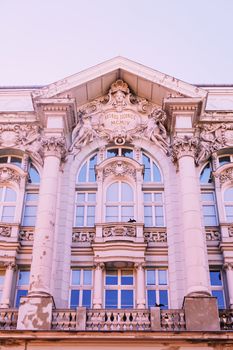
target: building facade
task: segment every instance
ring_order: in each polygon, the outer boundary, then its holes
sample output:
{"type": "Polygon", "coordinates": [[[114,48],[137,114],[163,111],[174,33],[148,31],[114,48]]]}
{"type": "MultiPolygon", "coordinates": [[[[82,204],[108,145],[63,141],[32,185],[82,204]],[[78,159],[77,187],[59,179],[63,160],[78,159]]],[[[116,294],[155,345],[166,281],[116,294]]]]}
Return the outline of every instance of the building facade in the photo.
{"type": "Polygon", "coordinates": [[[104,63],[50,85],[41,87],[0,88],[0,345],[0,349],[86,349],[99,348],[114,349],[118,347],[148,349],[233,349],[233,90],[232,86],[194,86],[121,57],[117,57],[104,63]]]}

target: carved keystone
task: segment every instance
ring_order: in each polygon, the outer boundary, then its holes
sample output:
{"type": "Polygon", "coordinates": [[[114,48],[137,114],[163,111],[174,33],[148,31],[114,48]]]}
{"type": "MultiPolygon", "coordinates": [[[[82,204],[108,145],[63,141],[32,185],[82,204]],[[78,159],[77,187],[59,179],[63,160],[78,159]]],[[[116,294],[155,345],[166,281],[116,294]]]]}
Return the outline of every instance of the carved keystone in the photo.
{"type": "Polygon", "coordinates": [[[51,330],[52,313],[53,299],[49,296],[27,296],[21,298],[18,316],[17,329],[22,330],[51,330]]]}

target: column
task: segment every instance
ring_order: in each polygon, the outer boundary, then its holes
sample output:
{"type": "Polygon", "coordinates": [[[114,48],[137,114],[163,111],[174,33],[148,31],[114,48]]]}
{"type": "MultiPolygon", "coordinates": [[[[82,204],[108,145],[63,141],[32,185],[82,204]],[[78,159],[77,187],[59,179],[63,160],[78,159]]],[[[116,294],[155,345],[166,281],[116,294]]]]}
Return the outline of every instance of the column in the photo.
{"type": "Polygon", "coordinates": [[[227,282],[228,291],[229,299],[229,306],[232,310],[233,308],[233,262],[231,263],[225,263],[223,266],[226,272],[227,282]]]}
{"type": "Polygon", "coordinates": [[[94,276],[94,288],[93,307],[95,309],[101,309],[103,305],[103,271],[105,266],[104,263],[96,263],[95,267],[94,276]]]}
{"type": "Polygon", "coordinates": [[[177,161],[180,184],[179,182],[180,211],[182,224],[181,225],[184,245],[183,252],[185,265],[186,289],[186,295],[184,299],[184,309],[186,321],[186,327],[188,331],[216,331],[220,329],[217,304],[216,299],[211,297],[208,274],[209,268],[208,269],[207,249],[202,224],[202,214],[200,198],[200,188],[194,160],[197,144],[196,138],[187,136],[175,139],[173,146],[173,152],[177,161]]]}
{"type": "Polygon", "coordinates": [[[9,308],[10,306],[10,300],[12,288],[14,273],[16,266],[14,262],[8,262],[3,265],[6,267],[5,273],[4,284],[2,294],[2,301],[0,307],[3,308],[9,308]]]}
{"type": "Polygon", "coordinates": [[[145,307],[145,276],[144,263],[135,263],[136,273],[136,297],[137,295],[136,305],[138,309],[144,309],[145,307]]]}
{"type": "Polygon", "coordinates": [[[64,153],[65,145],[65,141],[63,137],[57,137],[51,136],[43,139],[42,144],[44,151],[44,164],[40,187],[36,226],[35,229],[30,278],[30,282],[28,296],[20,299],[22,300],[19,310],[17,329],[50,329],[51,325],[53,299],[51,295],[52,266],[53,262],[54,239],[56,216],[57,192],[61,157],[64,153]]]}

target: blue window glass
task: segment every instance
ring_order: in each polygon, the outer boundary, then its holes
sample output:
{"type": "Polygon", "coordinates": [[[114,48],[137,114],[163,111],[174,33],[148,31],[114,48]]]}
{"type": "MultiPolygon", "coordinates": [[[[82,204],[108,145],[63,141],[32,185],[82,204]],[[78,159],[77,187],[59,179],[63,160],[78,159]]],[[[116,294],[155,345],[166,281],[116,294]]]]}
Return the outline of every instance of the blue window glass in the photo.
{"type": "Polygon", "coordinates": [[[157,182],[161,182],[161,175],[159,169],[155,163],[153,163],[153,181],[157,182]]]}
{"type": "Polygon", "coordinates": [[[167,285],[167,270],[158,270],[159,284],[160,285],[167,285]]]}
{"type": "Polygon", "coordinates": [[[227,164],[231,162],[230,156],[222,156],[224,157],[220,157],[219,160],[219,165],[221,166],[227,164]]]}
{"type": "Polygon", "coordinates": [[[217,298],[218,308],[221,309],[225,309],[225,304],[223,292],[222,290],[213,290],[212,292],[212,296],[217,298]]]}
{"type": "Polygon", "coordinates": [[[205,184],[212,183],[211,173],[212,169],[211,170],[211,165],[209,162],[203,169],[200,175],[200,182],[201,184],[205,184]]]}
{"type": "Polygon", "coordinates": [[[155,270],[147,270],[147,285],[155,285],[156,283],[155,270]]]}
{"type": "Polygon", "coordinates": [[[168,294],[167,290],[160,290],[159,293],[159,298],[160,308],[163,309],[168,309],[168,294]]]}
{"type": "Polygon", "coordinates": [[[92,285],[92,270],[83,270],[83,284],[86,285],[92,285]]]}
{"type": "Polygon", "coordinates": [[[34,166],[32,165],[30,165],[28,177],[28,182],[31,183],[40,183],[40,176],[38,172],[34,166]]]}
{"type": "Polygon", "coordinates": [[[110,158],[118,156],[118,149],[111,149],[107,150],[107,158],[110,158]]]}
{"type": "Polygon", "coordinates": [[[210,277],[211,285],[214,286],[222,286],[222,282],[221,275],[220,271],[210,271],[210,277]]]}
{"type": "Polygon", "coordinates": [[[90,308],[91,306],[91,290],[83,290],[82,301],[82,306],[85,307],[90,308]]]}
{"type": "Polygon", "coordinates": [[[121,151],[121,155],[125,157],[131,158],[132,160],[133,156],[133,150],[129,149],[127,149],[123,148],[121,151]]]}
{"type": "Polygon", "coordinates": [[[111,309],[109,308],[113,308],[116,309],[118,306],[118,291],[116,290],[106,290],[105,293],[105,307],[111,309]]]}
{"type": "Polygon", "coordinates": [[[70,308],[75,308],[79,306],[79,295],[80,291],[78,290],[71,290],[70,306],[70,308]]]}
{"type": "Polygon", "coordinates": [[[147,299],[148,307],[155,307],[156,303],[156,291],[154,290],[148,290],[147,293],[147,299]]]}
{"type": "Polygon", "coordinates": [[[20,298],[27,295],[28,294],[28,290],[18,290],[17,292],[15,304],[15,307],[18,308],[20,304],[20,298]]]}
{"type": "Polygon", "coordinates": [[[110,270],[106,272],[106,285],[117,285],[118,283],[118,278],[117,271],[115,270],[111,270],[110,272],[110,270]]]}
{"type": "Polygon", "coordinates": [[[131,271],[123,270],[121,273],[121,285],[133,285],[133,272],[131,271]]]}
{"type": "Polygon", "coordinates": [[[80,285],[81,271],[82,270],[72,270],[72,285],[80,285]]]}
{"type": "Polygon", "coordinates": [[[121,308],[133,308],[133,290],[122,290],[121,293],[121,308]]]}
{"type": "Polygon", "coordinates": [[[88,181],[90,182],[94,182],[96,181],[95,166],[97,162],[97,155],[93,156],[90,160],[89,165],[89,177],[88,181]]]}
{"type": "Polygon", "coordinates": [[[19,167],[21,167],[22,159],[17,157],[12,157],[11,155],[10,163],[15,165],[19,167]]]}
{"type": "Polygon", "coordinates": [[[86,182],[87,165],[87,164],[86,162],[82,167],[79,173],[78,180],[78,182],[86,182]]]}
{"type": "Polygon", "coordinates": [[[144,173],[144,181],[146,182],[150,182],[151,180],[151,169],[149,156],[148,158],[147,156],[143,154],[142,159],[143,157],[144,173]]]}

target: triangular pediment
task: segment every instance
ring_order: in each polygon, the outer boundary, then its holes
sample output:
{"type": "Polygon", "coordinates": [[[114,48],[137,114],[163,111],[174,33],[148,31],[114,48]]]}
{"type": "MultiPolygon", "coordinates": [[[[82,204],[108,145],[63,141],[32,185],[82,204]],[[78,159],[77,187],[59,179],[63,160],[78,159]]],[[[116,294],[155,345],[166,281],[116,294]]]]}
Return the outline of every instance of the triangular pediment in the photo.
{"type": "Polygon", "coordinates": [[[204,99],[208,93],[204,90],[165,74],[127,59],[119,56],[95,66],[44,87],[33,93],[33,98],[64,98],[68,97],[76,100],[77,105],[82,105],[108,93],[111,84],[120,79],[126,82],[132,92],[136,95],[146,99],[158,105],[162,106],[164,99],[174,97],[178,97],[197,98],[204,99]]]}

